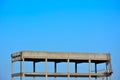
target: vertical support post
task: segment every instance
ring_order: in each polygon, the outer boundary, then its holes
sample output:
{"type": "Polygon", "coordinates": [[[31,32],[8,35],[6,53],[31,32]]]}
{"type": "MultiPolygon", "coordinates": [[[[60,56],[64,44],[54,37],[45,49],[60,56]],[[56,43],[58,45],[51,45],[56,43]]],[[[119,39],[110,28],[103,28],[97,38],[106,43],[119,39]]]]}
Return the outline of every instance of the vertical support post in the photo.
{"type": "Polygon", "coordinates": [[[112,80],[112,75],[110,75],[110,80],[112,80]]]}
{"type": "Polygon", "coordinates": [[[13,75],[14,71],[14,62],[12,60],[11,68],[11,72],[12,74],[11,75],[12,79],[13,80],[14,80],[14,76],[13,78],[12,73],[13,75]]]}
{"type": "Polygon", "coordinates": [[[24,58],[22,58],[21,65],[21,80],[24,80],[24,58]]]}
{"type": "Polygon", "coordinates": [[[20,74],[20,80],[22,80],[22,59],[20,62],[20,72],[21,76],[20,74]]]}
{"type": "Polygon", "coordinates": [[[104,77],[102,77],[102,80],[104,80],[104,77]]]}
{"type": "Polygon", "coordinates": [[[110,74],[109,79],[112,80],[112,68],[111,59],[111,55],[109,53],[109,72],[110,74]]]}
{"type": "Polygon", "coordinates": [[[23,74],[22,75],[22,80],[24,80],[24,57],[23,59],[22,66],[22,70],[23,74]]]}
{"type": "Polygon", "coordinates": [[[91,59],[89,59],[89,80],[91,80],[91,59]]]}
{"type": "MultiPolygon", "coordinates": [[[[33,72],[35,72],[35,61],[33,61],[33,72]]],[[[35,80],[36,79],[34,75],[33,80],[35,80]]]]}
{"type": "Polygon", "coordinates": [[[68,62],[70,62],[68,58],[67,60],[68,68],[68,80],[70,80],[70,63],[68,62]]]}
{"type": "MultiPolygon", "coordinates": [[[[55,74],[57,70],[56,69],[57,66],[56,63],[57,65],[56,61],[54,65],[55,71],[54,70],[55,74]]],[[[54,80],[57,80],[55,75],[54,80]]]]}
{"type": "Polygon", "coordinates": [[[110,77],[109,75],[110,80],[112,80],[112,70],[111,59],[109,62],[109,68],[110,66],[109,71],[111,73],[110,77]]]}
{"type": "MultiPolygon", "coordinates": [[[[75,73],[77,73],[77,62],[75,62],[75,73]]],[[[75,79],[76,80],[78,80],[76,76],[75,79]]]]}
{"type": "Polygon", "coordinates": [[[46,80],[48,80],[48,61],[46,57],[45,61],[46,71],[46,80]]]}
{"type": "MultiPolygon", "coordinates": [[[[108,72],[108,62],[106,62],[106,72],[108,72]]],[[[108,76],[106,76],[106,80],[108,80],[108,76]]]]}
{"type": "Polygon", "coordinates": [[[111,80],[112,80],[112,66],[110,61],[110,71],[109,71],[111,74],[109,78],[111,80]]]}
{"type": "MultiPolygon", "coordinates": [[[[97,73],[97,63],[95,63],[95,73],[97,73]]],[[[95,80],[97,80],[97,77],[95,77],[95,80]]]]}
{"type": "Polygon", "coordinates": [[[110,71],[109,72],[111,73],[110,77],[110,80],[112,80],[112,67],[111,60],[110,61],[110,71]]]}

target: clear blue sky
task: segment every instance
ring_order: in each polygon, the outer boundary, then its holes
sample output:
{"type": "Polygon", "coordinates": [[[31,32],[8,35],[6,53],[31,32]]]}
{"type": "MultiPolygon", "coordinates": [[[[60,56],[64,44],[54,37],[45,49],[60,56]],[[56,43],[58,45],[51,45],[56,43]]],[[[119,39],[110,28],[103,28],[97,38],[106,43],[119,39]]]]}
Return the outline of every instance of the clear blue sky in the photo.
{"type": "Polygon", "coordinates": [[[120,70],[119,72],[120,64],[120,11],[120,1],[118,0],[0,0],[0,74],[0,80],[10,80],[11,77],[10,72],[11,74],[10,68],[11,70],[11,53],[18,51],[25,50],[49,51],[54,51],[85,52],[100,52],[98,53],[110,52],[112,56],[112,63],[114,72],[113,76],[113,80],[119,80],[120,78],[120,70]]]}

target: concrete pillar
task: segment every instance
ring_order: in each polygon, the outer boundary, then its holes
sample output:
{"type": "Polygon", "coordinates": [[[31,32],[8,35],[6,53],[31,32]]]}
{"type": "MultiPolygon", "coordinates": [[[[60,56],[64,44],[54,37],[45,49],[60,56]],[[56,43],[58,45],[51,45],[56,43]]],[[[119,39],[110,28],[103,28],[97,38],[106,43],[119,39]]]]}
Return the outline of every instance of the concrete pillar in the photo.
{"type": "Polygon", "coordinates": [[[89,58],[89,80],[91,80],[91,60],[89,58]]]}
{"type": "MultiPolygon", "coordinates": [[[[112,69],[111,58],[110,58],[109,63],[109,71],[111,74],[109,77],[110,80],[112,80],[112,71],[113,73],[112,69]]],[[[109,58],[110,56],[110,55],[109,53],[109,58]]]]}
{"type": "Polygon", "coordinates": [[[68,80],[70,80],[70,63],[68,62],[70,62],[68,58],[67,60],[68,68],[68,80]]]}
{"type": "MultiPolygon", "coordinates": [[[[108,72],[108,62],[106,62],[106,72],[108,72]]],[[[108,77],[106,75],[106,80],[108,80],[108,77]]]]}
{"type": "Polygon", "coordinates": [[[48,61],[46,57],[45,61],[46,73],[46,80],[48,80],[48,61]]]}
{"type": "Polygon", "coordinates": [[[102,80],[104,80],[104,77],[102,77],[102,80]]]}
{"type": "MultiPolygon", "coordinates": [[[[14,62],[12,62],[11,67],[11,72],[13,75],[14,71],[14,62]]],[[[10,76],[12,77],[12,80],[14,80],[14,77],[10,76]]]]}
{"type": "MultiPolygon", "coordinates": [[[[55,71],[54,70],[55,74],[57,72],[56,67],[57,69],[57,64],[56,61],[54,65],[55,71]]],[[[55,75],[54,80],[57,80],[55,75]]]]}
{"type": "MultiPolygon", "coordinates": [[[[111,61],[110,62],[110,71],[108,72],[112,72],[112,68],[111,61]]],[[[109,78],[111,79],[109,80],[112,80],[112,73],[109,78]]]]}
{"type": "MultiPolygon", "coordinates": [[[[75,73],[77,73],[77,62],[75,62],[75,73]]],[[[78,80],[77,76],[76,78],[75,76],[75,80],[78,80]]]]}
{"type": "Polygon", "coordinates": [[[109,62],[109,71],[111,74],[109,77],[110,80],[112,80],[112,70],[111,59],[109,62]]]}
{"type": "MultiPolygon", "coordinates": [[[[97,63],[95,63],[95,73],[97,73],[97,63]]],[[[97,77],[95,77],[95,80],[97,80],[97,77]]]]}
{"type": "Polygon", "coordinates": [[[22,58],[21,65],[21,72],[22,76],[21,74],[21,80],[24,80],[24,58],[22,58]]]}
{"type": "MultiPolygon", "coordinates": [[[[35,72],[35,61],[33,61],[33,72],[35,72]]],[[[37,80],[36,79],[34,75],[33,80],[37,80]]]]}
{"type": "Polygon", "coordinates": [[[110,75],[110,80],[112,80],[112,75],[110,75]]]}
{"type": "Polygon", "coordinates": [[[20,62],[20,72],[21,76],[20,74],[20,80],[22,80],[22,59],[20,62]]]}

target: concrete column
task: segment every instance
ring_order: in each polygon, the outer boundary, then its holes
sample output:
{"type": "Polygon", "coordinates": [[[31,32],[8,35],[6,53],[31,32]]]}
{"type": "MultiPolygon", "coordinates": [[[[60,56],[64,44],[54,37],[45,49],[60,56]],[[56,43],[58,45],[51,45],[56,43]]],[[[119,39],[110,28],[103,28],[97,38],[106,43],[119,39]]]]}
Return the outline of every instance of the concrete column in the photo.
{"type": "Polygon", "coordinates": [[[24,80],[24,58],[22,58],[21,65],[21,72],[22,76],[21,74],[21,80],[24,80]]]}
{"type": "MultiPolygon", "coordinates": [[[[77,73],[77,62],[75,62],[75,73],[77,73]]],[[[75,80],[78,80],[77,76],[76,78],[75,76],[75,80]]]]}
{"type": "Polygon", "coordinates": [[[91,60],[89,58],[89,80],[91,80],[91,60]]]}
{"type": "Polygon", "coordinates": [[[14,62],[12,62],[11,67],[11,72],[12,74],[11,73],[12,80],[14,80],[14,77],[12,77],[13,72],[14,74],[14,62]]]}
{"type": "Polygon", "coordinates": [[[68,68],[68,80],[70,80],[70,63],[68,62],[70,62],[68,58],[67,60],[68,68]]]}
{"type": "Polygon", "coordinates": [[[112,80],[112,75],[110,75],[110,80],[112,80]]]}
{"type": "MultiPolygon", "coordinates": [[[[108,72],[108,62],[106,62],[106,72],[108,72]]],[[[106,75],[106,80],[108,80],[108,77],[106,75]]]]}
{"type": "MultiPolygon", "coordinates": [[[[55,70],[54,72],[56,73],[57,72],[56,67],[57,67],[57,63],[55,62],[54,66],[55,70]]],[[[55,75],[54,80],[57,80],[55,75]]]]}
{"type": "MultiPolygon", "coordinates": [[[[35,61],[33,61],[33,72],[35,72],[35,61]]],[[[33,80],[37,80],[36,79],[34,75],[33,80]]]]}
{"type": "MultiPolygon", "coordinates": [[[[108,63],[110,64],[110,68],[109,72],[111,73],[112,72],[112,68],[111,61],[108,63]]],[[[112,80],[112,73],[109,78],[111,80],[112,80]]]]}
{"type": "Polygon", "coordinates": [[[45,61],[46,73],[46,80],[48,80],[48,61],[46,57],[45,61]]]}
{"type": "Polygon", "coordinates": [[[111,74],[109,77],[110,80],[112,80],[112,70],[111,59],[109,62],[109,71],[111,74]]]}
{"type": "MultiPolygon", "coordinates": [[[[110,80],[112,80],[112,71],[113,73],[112,69],[111,58],[110,57],[109,63],[109,71],[111,74],[109,77],[110,80]]],[[[109,57],[111,56],[109,53],[109,57]]]]}
{"type": "Polygon", "coordinates": [[[112,68],[111,59],[110,62],[110,71],[109,71],[110,73],[111,71],[110,80],[112,80],[112,68]]]}
{"type": "MultiPolygon", "coordinates": [[[[95,63],[95,73],[97,73],[97,63],[95,63]]],[[[97,80],[97,77],[95,77],[95,80],[97,80]]]]}
{"type": "Polygon", "coordinates": [[[20,76],[20,80],[22,80],[22,61],[20,61],[20,71],[21,75],[20,76]]]}
{"type": "Polygon", "coordinates": [[[102,80],[104,80],[104,77],[102,77],[102,80]]]}

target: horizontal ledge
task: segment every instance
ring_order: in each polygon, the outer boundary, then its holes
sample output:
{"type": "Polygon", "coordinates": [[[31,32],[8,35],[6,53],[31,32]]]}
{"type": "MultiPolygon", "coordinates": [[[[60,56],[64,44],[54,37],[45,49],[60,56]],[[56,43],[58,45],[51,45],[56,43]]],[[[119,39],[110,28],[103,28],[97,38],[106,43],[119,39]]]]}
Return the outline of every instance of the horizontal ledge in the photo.
{"type": "MultiPolygon", "coordinates": [[[[74,59],[65,58],[67,59],[63,58],[59,58],[57,59],[51,58],[47,58],[48,60],[46,61],[51,62],[58,62],[56,63],[63,62],[67,62],[68,59],[70,60],[70,62],[83,63],[89,63],[89,59],[74,59]]],[[[45,62],[45,58],[28,58],[24,57],[24,61],[29,61],[34,62],[32,61],[37,62],[45,62]]],[[[104,60],[96,59],[95,59],[91,59],[91,62],[94,63],[102,63],[110,61],[105,59],[104,60]]],[[[17,58],[13,58],[12,61],[14,62],[18,61],[22,61],[23,60],[19,57],[17,58]]]]}
{"type": "MultiPolygon", "coordinates": [[[[92,77],[103,77],[112,75],[109,73],[89,73],[91,74],[87,73],[47,73],[48,77],[68,77],[66,76],[70,75],[70,77],[89,77],[90,74],[91,76],[92,77]]],[[[46,76],[46,72],[25,72],[21,73],[16,73],[12,74],[12,77],[21,76],[23,75],[29,77],[35,76],[38,77],[45,77],[46,76]]]]}
{"type": "Polygon", "coordinates": [[[88,60],[88,59],[95,60],[110,60],[110,54],[107,53],[105,54],[89,53],[84,53],[70,52],[47,52],[33,51],[21,51],[16,53],[15,53],[10,56],[13,58],[20,57],[24,58],[39,59],[46,59],[44,58],[51,59],[73,59],[78,60],[82,59],[85,60],[83,59],[88,60]]]}

